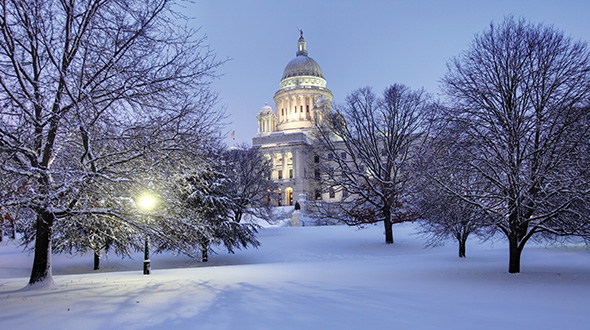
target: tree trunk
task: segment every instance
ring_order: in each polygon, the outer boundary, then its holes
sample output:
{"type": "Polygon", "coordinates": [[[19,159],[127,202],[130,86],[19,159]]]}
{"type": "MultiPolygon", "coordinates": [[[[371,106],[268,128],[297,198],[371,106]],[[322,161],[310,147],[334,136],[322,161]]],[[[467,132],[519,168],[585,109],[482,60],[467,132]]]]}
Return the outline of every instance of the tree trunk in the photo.
{"type": "Polygon", "coordinates": [[[457,233],[455,237],[457,238],[459,245],[459,258],[465,258],[466,256],[466,243],[469,233],[464,229],[457,233]]]}
{"type": "Polygon", "coordinates": [[[385,237],[385,243],[388,244],[393,244],[394,242],[393,235],[393,231],[392,224],[390,216],[386,216],[384,221],[385,237]]]}
{"type": "Polygon", "coordinates": [[[206,244],[202,244],[201,246],[202,258],[202,262],[208,262],[208,245],[206,244]]]}
{"type": "Polygon", "coordinates": [[[459,242],[459,258],[465,258],[466,256],[466,239],[460,239],[459,242]]]}
{"type": "Polygon", "coordinates": [[[100,257],[98,251],[94,250],[94,270],[99,270],[100,264],[100,257]]]}
{"type": "Polygon", "coordinates": [[[11,222],[11,228],[12,230],[11,235],[11,239],[16,239],[16,228],[14,218],[11,222]]]}
{"type": "Polygon", "coordinates": [[[522,249],[518,245],[518,239],[516,234],[514,234],[509,237],[509,273],[520,273],[520,265],[521,255],[522,249]]]}
{"type": "Polygon", "coordinates": [[[30,285],[48,280],[50,280],[52,276],[51,265],[51,245],[52,227],[54,220],[54,215],[46,211],[42,211],[37,214],[36,229],[35,248],[33,265],[29,283],[30,285]]]}

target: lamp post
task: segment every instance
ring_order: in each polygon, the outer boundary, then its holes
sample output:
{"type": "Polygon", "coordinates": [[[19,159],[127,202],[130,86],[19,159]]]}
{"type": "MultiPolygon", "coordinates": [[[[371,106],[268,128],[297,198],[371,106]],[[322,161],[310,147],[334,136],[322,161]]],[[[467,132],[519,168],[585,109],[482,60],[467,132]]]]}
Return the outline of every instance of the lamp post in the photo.
{"type": "MultiPolygon", "coordinates": [[[[144,193],[138,200],[137,206],[144,212],[149,212],[155,207],[156,203],[155,199],[150,193],[144,193]]],[[[149,255],[149,236],[146,235],[145,242],[144,252],[143,273],[145,275],[149,275],[151,270],[149,255]]]]}

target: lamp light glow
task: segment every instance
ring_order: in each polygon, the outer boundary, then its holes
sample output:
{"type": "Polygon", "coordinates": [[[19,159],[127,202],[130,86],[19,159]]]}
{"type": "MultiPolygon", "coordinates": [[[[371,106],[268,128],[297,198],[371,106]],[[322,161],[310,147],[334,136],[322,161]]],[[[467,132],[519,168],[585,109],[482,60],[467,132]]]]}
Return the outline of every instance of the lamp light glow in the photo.
{"type": "Polygon", "coordinates": [[[153,209],[155,207],[156,203],[156,202],[155,198],[151,195],[147,193],[141,196],[138,200],[138,207],[143,210],[145,211],[149,211],[153,209]]]}

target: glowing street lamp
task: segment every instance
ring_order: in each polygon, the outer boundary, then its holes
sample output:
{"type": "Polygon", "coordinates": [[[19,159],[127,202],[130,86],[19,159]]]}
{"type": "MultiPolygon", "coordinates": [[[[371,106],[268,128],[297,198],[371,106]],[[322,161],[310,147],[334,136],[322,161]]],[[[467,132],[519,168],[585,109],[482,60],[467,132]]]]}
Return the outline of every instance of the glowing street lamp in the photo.
{"type": "Polygon", "coordinates": [[[150,194],[149,193],[145,193],[139,198],[138,203],[138,207],[142,210],[148,212],[152,210],[155,206],[156,202],[155,203],[155,198],[150,194]]]}
{"type": "MultiPolygon", "coordinates": [[[[139,209],[145,212],[150,212],[156,205],[156,199],[152,195],[148,193],[144,193],[137,201],[137,205],[139,209]]],[[[143,272],[144,275],[149,275],[151,266],[149,256],[149,236],[146,236],[145,241],[144,255],[143,272]]],[[[147,219],[146,222],[147,224],[147,219]]]]}

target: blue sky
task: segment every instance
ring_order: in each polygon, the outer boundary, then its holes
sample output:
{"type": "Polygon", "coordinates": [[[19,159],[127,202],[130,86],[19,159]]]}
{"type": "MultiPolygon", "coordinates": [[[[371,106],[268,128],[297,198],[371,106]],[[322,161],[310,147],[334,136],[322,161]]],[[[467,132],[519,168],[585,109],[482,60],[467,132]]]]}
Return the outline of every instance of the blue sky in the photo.
{"type": "Polygon", "coordinates": [[[227,133],[235,129],[235,140],[227,139],[227,144],[250,143],[257,130],[256,115],[266,101],[274,108],[273,96],[278,89],[284,67],[295,55],[300,28],[304,31],[309,55],[320,64],[329,89],[334,93],[334,103],[341,103],[349,92],[361,87],[370,86],[377,92],[394,83],[402,83],[415,89],[422,88],[436,96],[439,92],[439,80],[445,74],[447,61],[467,49],[474,36],[488,27],[491,22],[500,23],[507,14],[525,18],[532,22],[555,26],[576,40],[590,41],[590,0],[491,1],[462,0],[450,1],[423,0],[389,1],[366,0],[362,1],[262,0],[197,0],[185,4],[185,15],[194,18],[190,23],[199,26],[219,59],[232,58],[218,70],[223,76],[214,82],[213,87],[221,96],[220,106],[225,107],[228,117],[227,133]]]}

